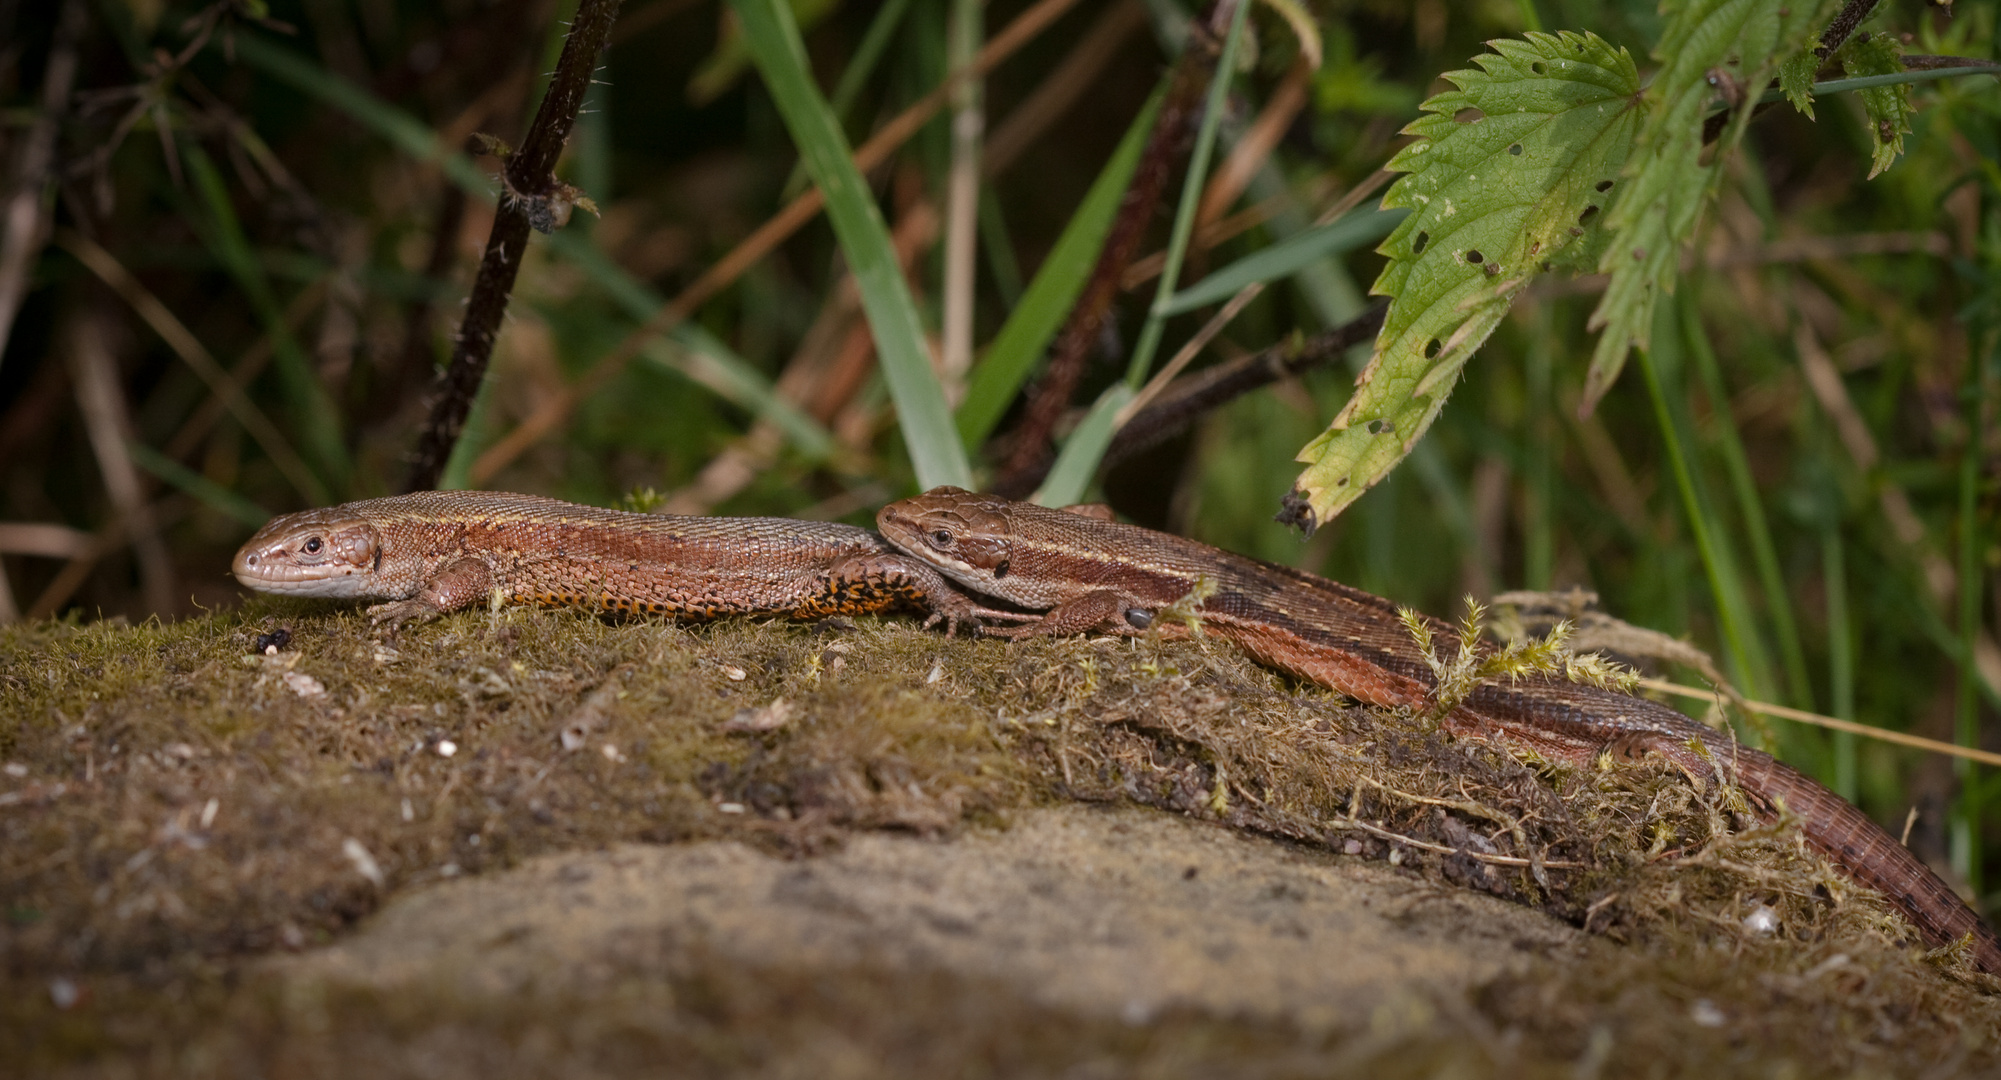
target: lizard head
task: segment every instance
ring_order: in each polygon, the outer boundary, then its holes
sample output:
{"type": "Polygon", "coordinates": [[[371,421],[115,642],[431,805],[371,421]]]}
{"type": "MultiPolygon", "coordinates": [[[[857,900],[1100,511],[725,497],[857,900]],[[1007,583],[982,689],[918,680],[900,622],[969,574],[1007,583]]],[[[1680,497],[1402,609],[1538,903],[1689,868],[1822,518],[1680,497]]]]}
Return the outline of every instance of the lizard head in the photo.
{"type": "Polygon", "coordinates": [[[1010,503],[1001,497],[970,492],[956,487],[938,487],[916,497],[889,504],[878,513],[877,525],[884,538],[910,555],[930,563],[959,582],[977,588],[989,586],[1008,574],[1012,532],[1006,511],[1010,503]]]}
{"type": "Polygon", "coordinates": [[[328,510],[315,510],[276,517],[261,529],[236,553],[231,570],[243,585],[260,591],[310,597],[355,598],[370,595],[368,584],[382,557],[382,541],[376,528],[347,514],[336,515],[328,510]]]}

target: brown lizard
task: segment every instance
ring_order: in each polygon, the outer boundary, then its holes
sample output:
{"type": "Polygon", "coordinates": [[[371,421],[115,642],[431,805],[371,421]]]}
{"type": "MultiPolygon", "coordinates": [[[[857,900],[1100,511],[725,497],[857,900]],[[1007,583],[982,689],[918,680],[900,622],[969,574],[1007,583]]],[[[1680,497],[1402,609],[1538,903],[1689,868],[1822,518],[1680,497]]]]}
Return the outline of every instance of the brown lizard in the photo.
{"type": "MultiPolygon", "coordinates": [[[[1046,614],[1041,620],[983,632],[1008,637],[1100,631],[1134,635],[1153,625],[1163,610],[1198,597],[1201,627],[1230,641],[1262,663],[1376,706],[1431,708],[1438,678],[1392,602],[1326,579],[1141,527],[947,487],[885,506],[877,520],[884,538],[975,592],[1046,614]]],[[[2001,939],[1927,866],[1853,805],[1785,764],[1656,702],[1551,676],[1528,675],[1512,681],[1485,680],[1446,712],[1441,724],[1448,732],[1532,749],[1546,759],[1587,766],[1605,752],[1662,754],[1692,776],[1708,778],[1724,768],[1766,821],[1786,810],[1797,816],[1805,840],[1855,880],[1886,895],[1935,948],[1970,938],[1972,959],[1982,971],[2001,975],[2001,939]]],[[[1445,663],[1457,652],[1456,632],[1444,624],[1426,619],[1445,663]]],[[[1174,636],[1188,631],[1162,619],[1161,630],[1174,636]]]]}
{"type": "Polygon", "coordinates": [[[615,511],[527,495],[481,491],[433,491],[356,502],[281,516],[264,525],[237,553],[232,569],[240,583],[260,591],[298,596],[384,600],[367,611],[377,623],[428,619],[486,601],[498,591],[505,601],[586,607],[616,613],[704,618],[733,614],[777,614],[811,618],[913,607],[930,611],[927,627],[943,619],[949,632],[984,615],[1007,616],[976,606],[928,564],[897,552],[869,530],[843,524],[767,518],[676,517],[615,511]]]}

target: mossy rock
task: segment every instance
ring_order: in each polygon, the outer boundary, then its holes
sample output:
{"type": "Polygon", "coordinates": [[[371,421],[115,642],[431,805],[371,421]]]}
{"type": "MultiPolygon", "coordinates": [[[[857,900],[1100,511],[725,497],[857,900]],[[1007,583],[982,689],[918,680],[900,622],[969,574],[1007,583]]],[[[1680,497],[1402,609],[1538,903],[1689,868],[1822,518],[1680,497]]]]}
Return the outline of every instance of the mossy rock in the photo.
{"type": "Polygon", "coordinates": [[[1653,764],[1572,770],[1441,737],[1408,715],[1361,708],[1251,666],[1220,641],[954,641],[903,622],[609,622],[560,611],[470,612],[386,636],[349,608],[263,601],[166,626],[40,624],[0,633],[0,898],[6,906],[0,1047],[30,1069],[68,1073],[465,1074],[791,1073],[1426,1074],[1910,1073],[2001,1064],[2001,1015],[1981,978],[1920,956],[1906,925],[1805,850],[1792,828],[1742,829],[1724,793],[1653,764]],[[290,640],[269,656],[255,647],[280,627],[290,640]]]}

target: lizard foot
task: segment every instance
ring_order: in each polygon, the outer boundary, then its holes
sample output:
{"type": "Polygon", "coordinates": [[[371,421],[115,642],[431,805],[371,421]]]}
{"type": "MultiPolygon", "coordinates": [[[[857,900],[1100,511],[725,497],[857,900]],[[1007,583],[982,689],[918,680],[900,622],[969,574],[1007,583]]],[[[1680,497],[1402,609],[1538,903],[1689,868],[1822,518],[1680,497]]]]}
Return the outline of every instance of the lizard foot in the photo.
{"type": "Polygon", "coordinates": [[[366,609],[366,613],[375,624],[387,624],[393,629],[408,621],[426,621],[436,618],[442,613],[435,604],[420,597],[375,605],[366,609]]]}

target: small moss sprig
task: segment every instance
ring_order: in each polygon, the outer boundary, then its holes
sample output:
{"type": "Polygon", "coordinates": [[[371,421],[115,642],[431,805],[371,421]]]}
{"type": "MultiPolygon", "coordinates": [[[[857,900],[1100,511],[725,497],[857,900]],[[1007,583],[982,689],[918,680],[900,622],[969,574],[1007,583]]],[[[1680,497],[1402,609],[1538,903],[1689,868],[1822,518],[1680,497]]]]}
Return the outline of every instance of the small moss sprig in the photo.
{"type": "Polygon", "coordinates": [[[1218,591],[1218,583],[1216,579],[1208,575],[1200,575],[1185,595],[1155,612],[1150,627],[1156,628],[1166,623],[1178,623],[1187,627],[1191,637],[1198,639],[1204,637],[1200,611],[1204,603],[1218,591]]]}
{"type": "Polygon", "coordinates": [[[1449,661],[1439,654],[1434,633],[1424,617],[1410,608],[1399,608],[1398,615],[1437,680],[1431,698],[1430,719],[1437,720],[1464,702],[1482,680],[1504,678],[1514,681],[1526,675],[1554,675],[1571,682],[1631,694],[1638,685],[1639,673],[1598,654],[1578,655],[1567,647],[1574,628],[1569,620],[1562,621],[1541,638],[1525,638],[1482,654],[1479,643],[1487,608],[1470,596],[1466,597],[1466,611],[1457,628],[1457,648],[1449,661]]]}

